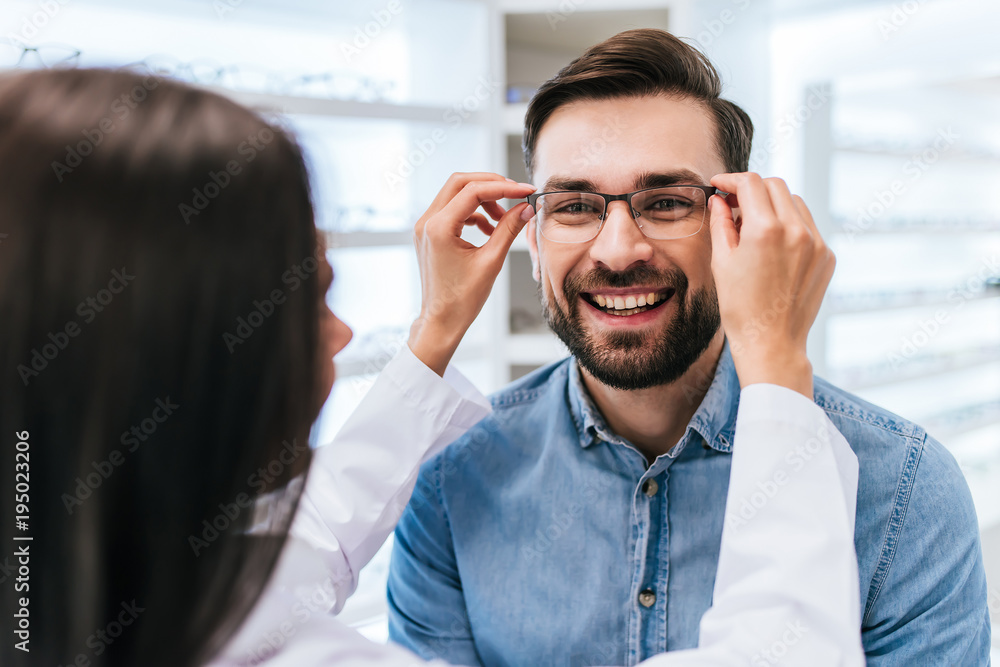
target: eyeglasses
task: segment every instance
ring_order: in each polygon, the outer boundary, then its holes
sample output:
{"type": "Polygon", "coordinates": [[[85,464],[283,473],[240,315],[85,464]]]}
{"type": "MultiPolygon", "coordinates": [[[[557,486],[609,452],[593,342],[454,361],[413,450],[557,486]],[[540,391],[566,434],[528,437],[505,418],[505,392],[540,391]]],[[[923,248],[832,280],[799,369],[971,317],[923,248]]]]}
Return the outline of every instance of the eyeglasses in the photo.
{"type": "Polygon", "coordinates": [[[81,54],[79,50],[69,46],[58,44],[46,44],[34,46],[26,46],[15,40],[9,39],[0,39],[0,68],[38,67],[49,68],[64,66],[69,67],[75,66],[81,54]]]}
{"type": "Polygon", "coordinates": [[[606,219],[608,205],[614,201],[625,201],[636,224],[646,237],[662,240],[678,239],[696,235],[701,229],[707,216],[707,201],[714,193],[724,197],[729,194],[711,186],[695,185],[676,185],[646,189],[618,195],[591,192],[565,191],[535,193],[527,197],[528,203],[534,208],[537,224],[543,237],[551,241],[561,243],[582,243],[595,239],[600,232],[606,219]]]}
{"type": "Polygon", "coordinates": [[[126,66],[126,68],[163,77],[169,77],[196,84],[220,87],[238,91],[284,95],[374,102],[387,100],[396,84],[392,81],[371,79],[346,71],[332,71],[301,75],[272,71],[259,66],[246,64],[224,65],[212,60],[203,59],[187,62],[166,55],[154,55],[126,66]]]}

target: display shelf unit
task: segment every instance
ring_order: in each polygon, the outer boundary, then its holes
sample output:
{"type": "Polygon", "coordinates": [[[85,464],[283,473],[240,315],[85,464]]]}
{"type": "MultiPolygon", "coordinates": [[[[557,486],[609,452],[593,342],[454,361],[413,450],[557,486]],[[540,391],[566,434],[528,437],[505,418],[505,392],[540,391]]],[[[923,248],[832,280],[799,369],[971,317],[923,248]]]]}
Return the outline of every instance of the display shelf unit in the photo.
{"type": "Polygon", "coordinates": [[[828,296],[829,311],[830,315],[843,315],[897,309],[905,309],[948,305],[958,298],[965,302],[972,302],[1000,298],[1000,287],[985,285],[971,291],[959,286],[946,289],[896,290],[887,290],[875,293],[839,293],[828,296]]]}
{"type": "MultiPolygon", "coordinates": [[[[432,106],[374,101],[346,100],[317,97],[292,96],[241,91],[214,86],[200,86],[206,89],[223,95],[239,103],[266,113],[286,115],[308,115],[332,117],[364,119],[380,119],[430,123],[440,123],[453,108],[446,106],[432,106]]],[[[475,124],[485,123],[488,119],[486,111],[468,111],[462,118],[464,122],[475,124]]]]}
{"type": "MultiPolygon", "coordinates": [[[[885,215],[861,226],[848,211],[857,210],[857,199],[847,202],[847,195],[869,183],[865,192],[875,192],[907,174],[902,169],[913,156],[928,148],[933,122],[922,120],[919,109],[893,109],[891,96],[885,96],[885,106],[873,109],[873,115],[905,112],[915,119],[910,137],[900,135],[880,143],[853,139],[850,124],[865,118],[865,114],[838,114],[838,104],[851,105],[850,95],[833,93],[829,106],[811,120],[803,143],[805,179],[812,187],[810,205],[821,201],[820,217],[831,244],[838,248],[838,261],[856,267],[853,256],[875,257],[882,265],[871,271],[873,278],[860,289],[855,280],[850,288],[839,287],[835,279],[817,325],[824,346],[815,350],[822,355],[830,343],[844,344],[830,338],[829,328],[844,316],[872,323],[857,343],[859,349],[890,337],[899,348],[898,328],[891,334],[881,331],[876,323],[891,318],[910,325],[910,341],[919,323],[944,312],[950,322],[961,307],[962,324],[939,324],[951,331],[923,330],[922,349],[913,354],[830,367],[822,356],[825,376],[866,399],[871,391],[884,398],[887,391],[904,397],[916,387],[932,387],[944,398],[959,394],[960,406],[949,400],[944,408],[914,419],[956,456],[967,477],[983,533],[1000,527],[1000,409],[1000,397],[994,394],[1000,372],[1000,340],[972,333],[995,331],[1000,320],[1000,275],[993,275],[980,255],[1000,246],[1000,224],[993,213],[954,192],[961,180],[953,174],[967,170],[988,182],[1000,178],[1000,156],[988,148],[967,145],[974,133],[960,132],[960,140],[925,169],[918,179],[905,180],[899,200],[886,206],[885,215]],[[983,383],[983,393],[956,392],[972,373],[983,383]],[[901,287],[900,274],[912,275],[916,286],[901,287]],[[921,272],[940,268],[934,279],[922,280],[921,272]],[[888,254],[872,253],[871,248],[888,249],[888,254]]],[[[960,127],[967,115],[958,109],[952,121],[960,127]]]]}
{"type": "Polygon", "coordinates": [[[411,230],[394,232],[367,232],[363,231],[349,232],[339,232],[327,231],[324,235],[328,249],[366,247],[403,246],[411,244],[413,240],[413,234],[411,230]]]}
{"type": "Polygon", "coordinates": [[[835,232],[847,235],[854,234],[985,234],[995,234],[1000,233],[1000,220],[959,220],[901,219],[887,218],[863,227],[846,217],[834,216],[833,220],[835,232]]]}
{"type": "Polygon", "coordinates": [[[837,369],[827,375],[827,379],[850,391],[854,391],[871,387],[904,382],[939,375],[944,375],[987,365],[1000,363],[1000,344],[976,349],[968,349],[953,353],[936,355],[924,354],[906,359],[906,365],[902,367],[897,363],[866,364],[837,369]]]}

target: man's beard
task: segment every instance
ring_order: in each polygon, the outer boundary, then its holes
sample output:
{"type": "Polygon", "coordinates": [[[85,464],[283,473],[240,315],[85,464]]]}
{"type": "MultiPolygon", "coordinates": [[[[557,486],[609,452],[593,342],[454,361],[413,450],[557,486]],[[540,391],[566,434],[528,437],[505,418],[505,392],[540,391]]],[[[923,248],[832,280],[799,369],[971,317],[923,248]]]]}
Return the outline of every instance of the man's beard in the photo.
{"type": "Polygon", "coordinates": [[[672,383],[679,379],[708,347],[719,329],[721,321],[714,285],[689,293],[687,276],[679,269],[661,270],[642,265],[619,273],[598,267],[581,277],[565,278],[563,291],[568,303],[569,313],[563,312],[556,303],[548,303],[539,284],[539,292],[546,322],[576,358],[581,366],[603,384],[619,390],[637,390],[672,383]],[[584,329],[579,313],[581,292],[600,293],[600,288],[626,288],[634,285],[664,285],[676,290],[671,298],[676,302],[676,312],[665,328],[657,332],[610,330],[596,336],[584,329]]]}

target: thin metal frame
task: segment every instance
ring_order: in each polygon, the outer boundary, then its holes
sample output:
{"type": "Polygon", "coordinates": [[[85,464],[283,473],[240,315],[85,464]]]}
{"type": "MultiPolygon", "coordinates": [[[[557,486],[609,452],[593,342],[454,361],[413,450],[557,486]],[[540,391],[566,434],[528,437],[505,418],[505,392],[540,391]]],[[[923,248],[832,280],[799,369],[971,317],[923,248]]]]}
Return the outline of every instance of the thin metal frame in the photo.
{"type": "MultiPolygon", "coordinates": [[[[678,188],[692,188],[702,190],[706,195],[706,205],[708,199],[716,194],[725,198],[730,194],[712,186],[689,184],[676,184],[678,185],[659,186],[617,195],[596,192],[580,191],[553,191],[534,193],[526,197],[527,201],[537,213],[536,203],[538,198],[544,195],[557,194],[587,194],[601,197],[604,201],[604,210],[598,217],[600,224],[592,238],[581,241],[561,241],[550,238],[543,233],[546,239],[556,243],[584,243],[592,240],[598,236],[605,223],[609,204],[614,201],[625,201],[634,222],[640,217],[640,213],[633,208],[632,199],[634,195],[655,190],[664,190],[678,188]]],[[[690,237],[700,232],[704,225],[704,217],[698,230],[685,236],[653,240],[673,240],[690,237]]],[[[636,221],[637,228],[648,238],[655,238],[648,235],[636,221]]]]}

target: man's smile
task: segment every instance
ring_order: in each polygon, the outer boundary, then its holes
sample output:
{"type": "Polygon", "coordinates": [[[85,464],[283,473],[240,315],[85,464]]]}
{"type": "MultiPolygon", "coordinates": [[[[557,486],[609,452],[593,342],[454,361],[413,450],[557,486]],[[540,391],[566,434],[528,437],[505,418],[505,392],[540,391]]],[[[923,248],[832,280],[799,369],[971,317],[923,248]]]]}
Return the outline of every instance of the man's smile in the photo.
{"type": "Polygon", "coordinates": [[[647,324],[659,318],[660,314],[666,310],[662,307],[671,302],[676,291],[673,287],[640,287],[625,288],[604,288],[580,294],[580,298],[601,324],[618,327],[647,324]]]}

